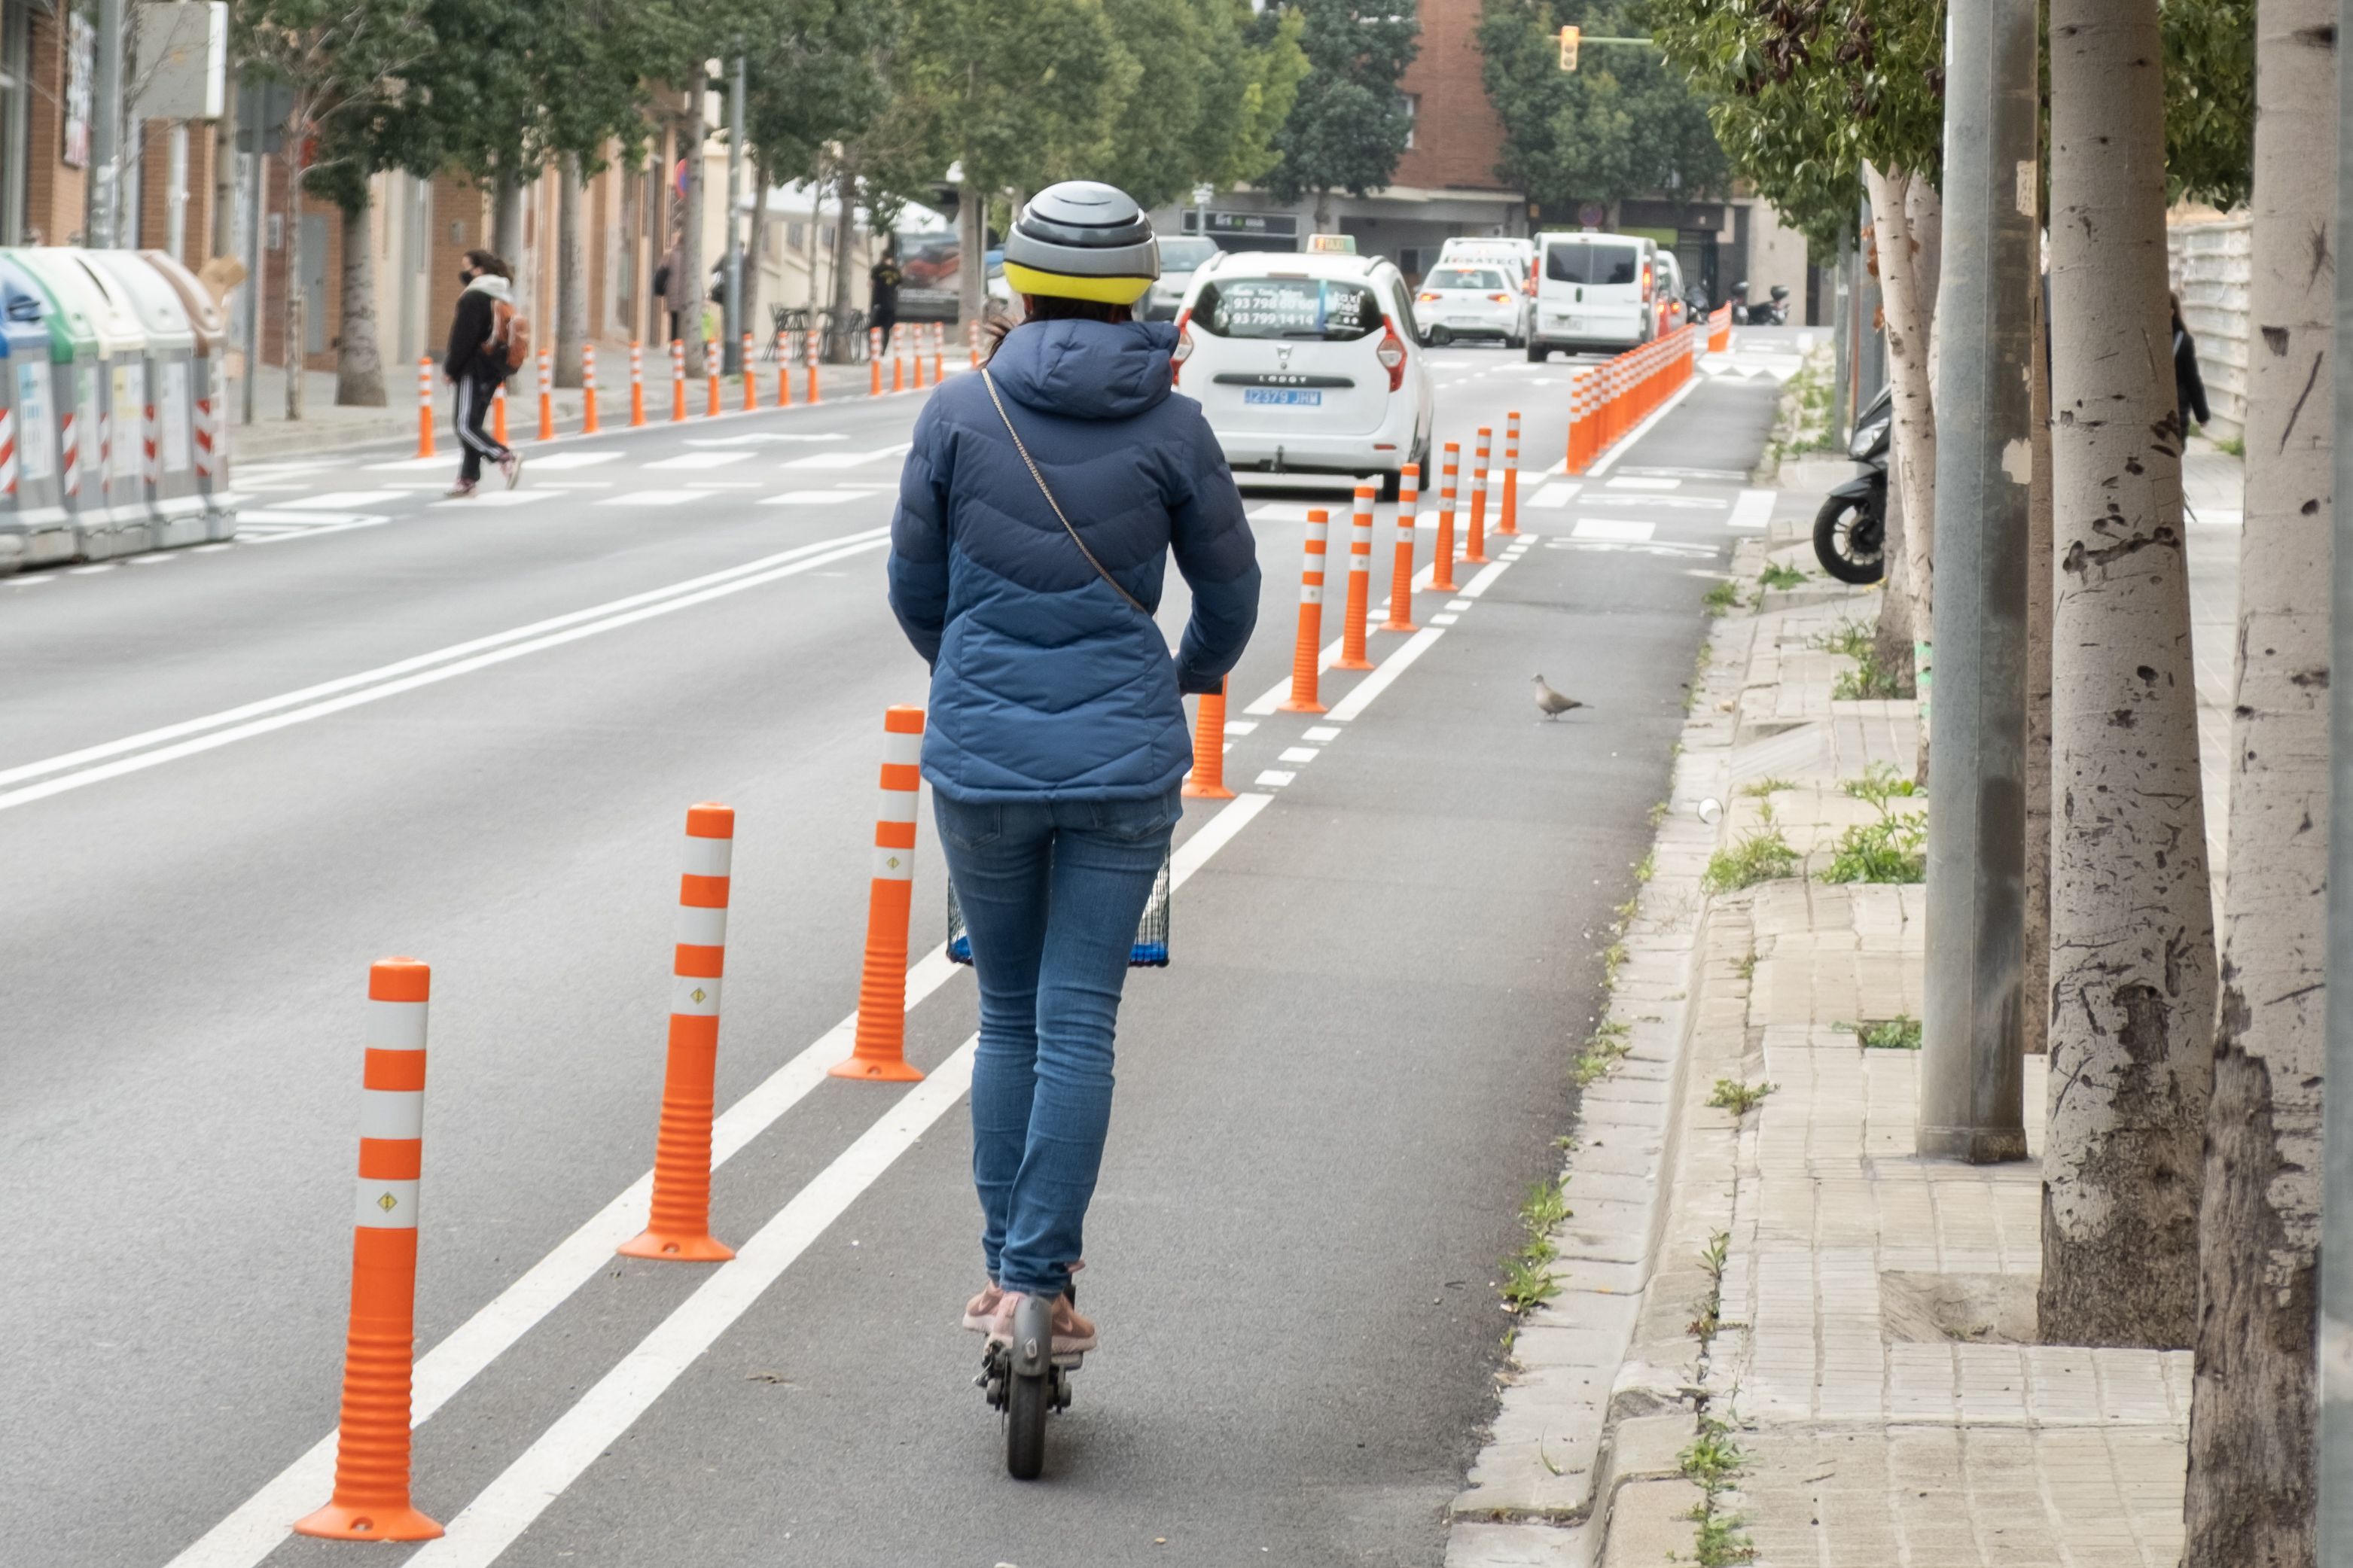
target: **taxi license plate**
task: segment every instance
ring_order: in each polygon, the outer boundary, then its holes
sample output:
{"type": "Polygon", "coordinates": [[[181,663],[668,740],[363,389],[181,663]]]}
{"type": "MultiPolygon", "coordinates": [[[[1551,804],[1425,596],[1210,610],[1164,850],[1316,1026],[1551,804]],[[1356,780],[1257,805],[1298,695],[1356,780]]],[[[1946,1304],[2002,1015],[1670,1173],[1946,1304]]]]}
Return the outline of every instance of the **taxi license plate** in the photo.
{"type": "Polygon", "coordinates": [[[1245,405],[1320,406],[1322,396],[1321,390],[1287,388],[1247,388],[1244,392],[1245,405]]]}

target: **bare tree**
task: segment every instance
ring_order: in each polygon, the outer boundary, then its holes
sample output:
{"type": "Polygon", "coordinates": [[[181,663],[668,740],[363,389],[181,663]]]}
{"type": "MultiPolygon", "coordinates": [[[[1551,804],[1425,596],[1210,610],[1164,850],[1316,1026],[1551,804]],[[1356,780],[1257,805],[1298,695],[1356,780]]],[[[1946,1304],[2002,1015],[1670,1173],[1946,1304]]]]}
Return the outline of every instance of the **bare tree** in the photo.
{"type": "Polygon", "coordinates": [[[684,164],[684,197],[680,218],[682,233],[679,265],[670,281],[672,306],[681,313],[680,334],[684,340],[685,369],[690,381],[705,376],[704,305],[708,293],[703,230],[706,195],[705,145],[708,133],[704,113],[707,80],[706,61],[696,61],[687,82],[687,106],[679,143],[684,164]]]}
{"type": "Polygon", "coordinates": [[[2066,328],[2054,361],[2054,546],[2050,1079],[2042,1232],[2041,1336],[2049,1342],[2177,1347],[2189,1343],[2194,1315],[2200,1143],[2211,1059],[2214,972],[2181,518],[2180,431],[2167,326],[2162,57],[2157,0],[2051,0],[2050,37],[2053,318],[2066,328]]]}
{"type": "Polygon", "coordinates": [[[557,167],[557,304],[554,366],[555,385],[574,389],[583,384],[583,346],[587,334],[586,270],[580,213],[582,184],[580,159],[575,153],[564,153],[557,167]]]}
{"type": "Polygon", "coordinates": [[[1935,523],[1936,431],[1929,351],[1935,300],[1935,261],[1941,222],[1941,202],[1926,181],[1865,163],[1865,174],[1872,205],[1893,398],[1893,477],[1901,493],[1903,570],[1912,637],[1916,645],[1933,640],[1932,554],[1935,523]],[[1930,277],[1921,276],[1924,257],[1930,277]]]}
{"type": "Polygon", "coordinates": [[[342,244],[340,341],[338,344],[336,405],[347,406],[384,407],[387,402],[378,330],[371,193],[364,180],[356,184],[357,205],[341,207],[342,244]]]}
{"type": "Polygon", "coordinates": [[[2052,610],[2053,585],[2051,395],[2048,331],[2044,314],[2042,270],[2039,259],[2030,278],[2030,478],[2028,520],[2025,774],[2024,913],[2022,922],[2022,1050],[2041,1055],[2048,1049],[2052,820],[2052,610]]]}
{"type": "Polygon", "coordinates": [[[2328,800],[2333,399],[2328,355],[2333,322],[2337,69],[2331,0],[2263,0],[2258,8],[2250,316],[2253,325],[2240,593],[2221,992],[2200,1227],[2200,1297],[2185,1516],[2185,1568],[2315,1568],[2316,1258],[2320,1223],[2328,800]]]}

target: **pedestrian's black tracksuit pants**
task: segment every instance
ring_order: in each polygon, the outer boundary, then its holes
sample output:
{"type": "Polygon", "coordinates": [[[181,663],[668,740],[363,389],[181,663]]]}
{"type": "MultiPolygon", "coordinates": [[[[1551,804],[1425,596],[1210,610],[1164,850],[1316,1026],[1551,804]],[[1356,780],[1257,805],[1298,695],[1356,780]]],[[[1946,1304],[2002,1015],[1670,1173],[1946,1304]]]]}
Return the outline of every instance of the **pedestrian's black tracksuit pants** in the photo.
{"type": "Polygon", "coordinates": [[[501,378],[497,374],[462,374],[456,382],[455,422],[462,454],[460,481],[470,484],[479,481],[485,458],[494,463],[505,458],[508,448],[491,438],[485,426],[501,378]]]}

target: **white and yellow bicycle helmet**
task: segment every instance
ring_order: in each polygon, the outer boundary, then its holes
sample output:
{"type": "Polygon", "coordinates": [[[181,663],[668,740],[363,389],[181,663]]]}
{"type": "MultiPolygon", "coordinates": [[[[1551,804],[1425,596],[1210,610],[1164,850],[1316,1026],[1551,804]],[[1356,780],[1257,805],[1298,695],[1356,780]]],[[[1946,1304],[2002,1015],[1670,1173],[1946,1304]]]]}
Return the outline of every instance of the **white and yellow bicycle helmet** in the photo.
{"type": "Polygon", "coordinates": [[[1160,274],[1157,247],[1150,220],[1131,197],[1111,185],[1091,181],[1066,181],[1039,191],[1018,214],[1003,247],[1004,276],[1016,293],[1029,296],[1070,298],[1119,305],[1132,304],[1145,294],[1160,274]]]}

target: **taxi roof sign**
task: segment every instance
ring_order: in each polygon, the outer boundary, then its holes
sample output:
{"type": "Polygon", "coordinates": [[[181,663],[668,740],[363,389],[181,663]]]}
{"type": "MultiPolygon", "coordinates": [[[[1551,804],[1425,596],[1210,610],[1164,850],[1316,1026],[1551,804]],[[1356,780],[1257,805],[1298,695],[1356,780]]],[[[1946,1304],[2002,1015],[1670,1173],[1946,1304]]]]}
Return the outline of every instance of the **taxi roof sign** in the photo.
{"type": "Polygon", "coordinates": [[[1357,253],[1356,236],[1346,234],[1326,234],[1319,233],[1309,236],[1306,248],[1309,253],[1333,253],[1353,255],[1357,253]]]}

